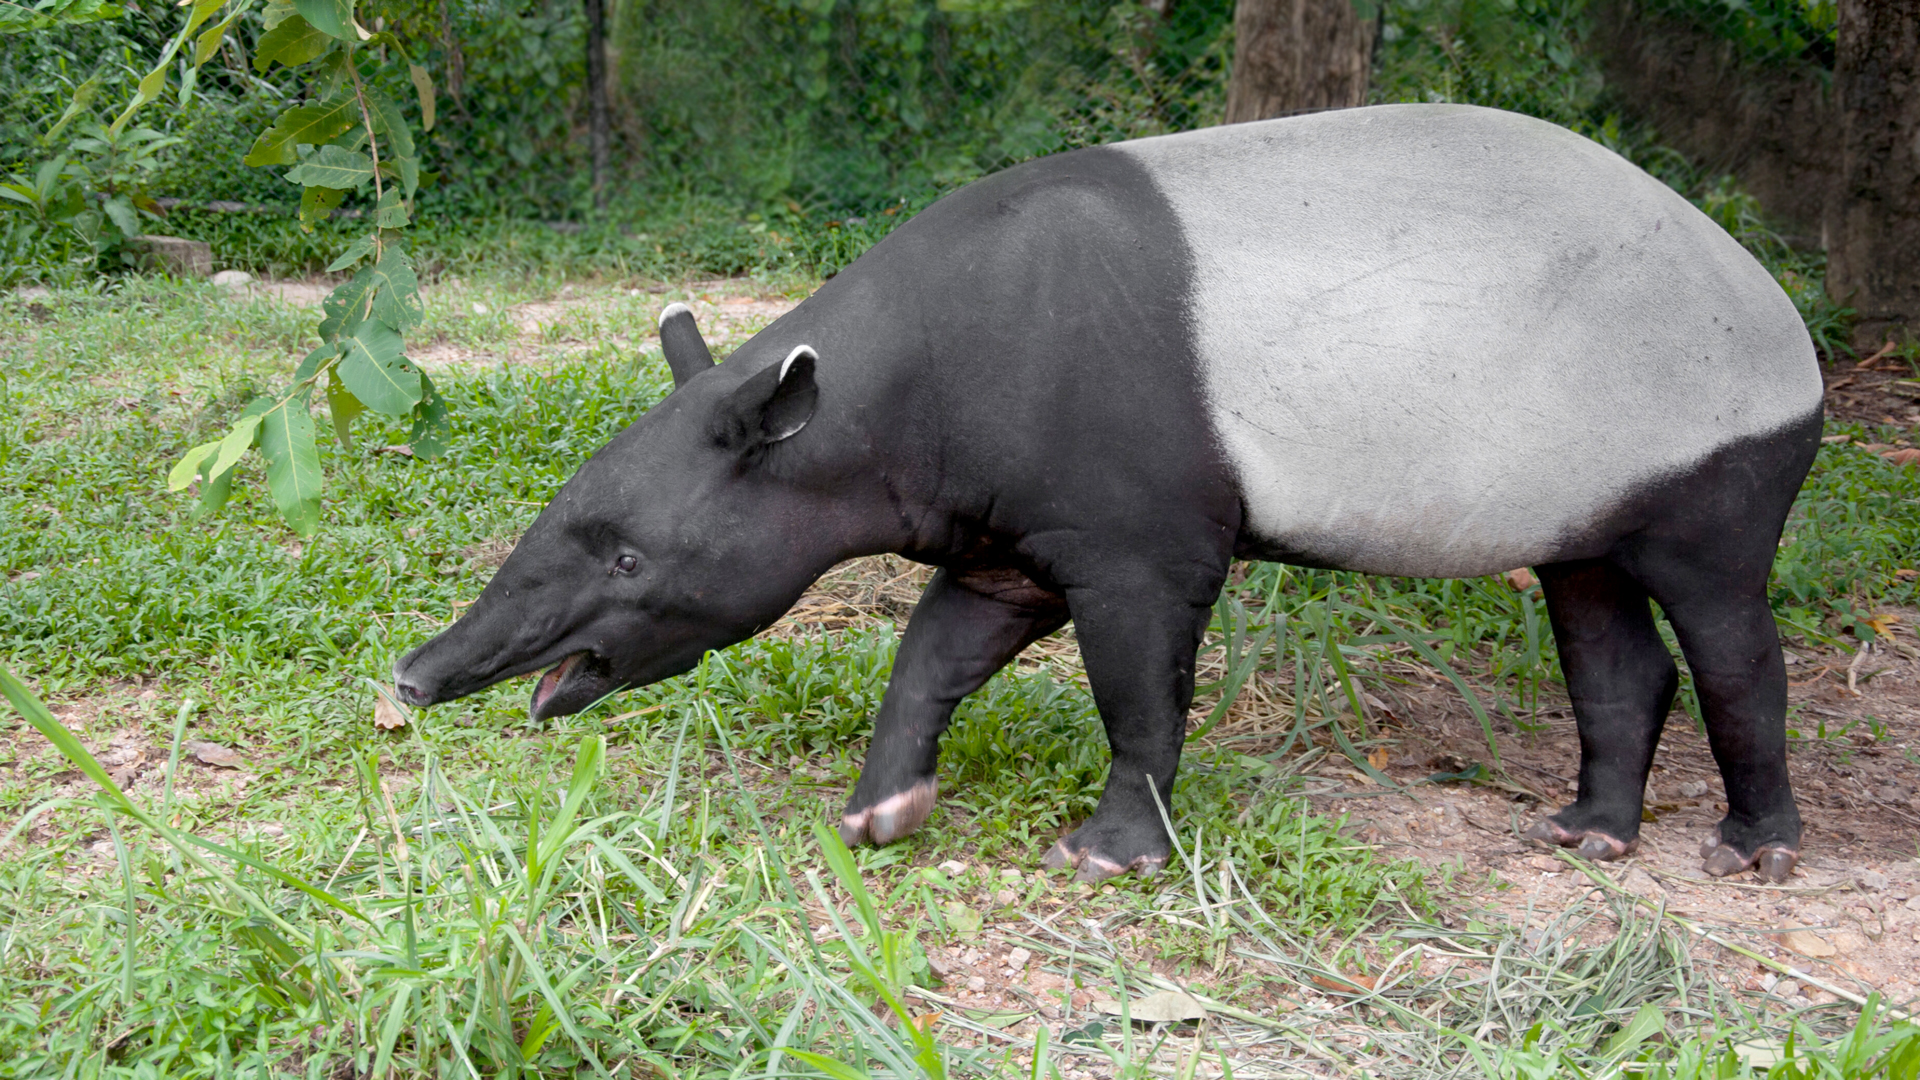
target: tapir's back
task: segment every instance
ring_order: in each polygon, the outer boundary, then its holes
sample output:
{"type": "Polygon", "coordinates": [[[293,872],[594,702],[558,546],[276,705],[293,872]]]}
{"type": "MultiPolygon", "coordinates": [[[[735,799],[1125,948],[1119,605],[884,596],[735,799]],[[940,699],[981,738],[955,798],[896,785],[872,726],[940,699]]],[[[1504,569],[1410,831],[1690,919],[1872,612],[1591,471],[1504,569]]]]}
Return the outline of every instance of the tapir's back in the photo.
{"type": "Polygon", "coordinates": [[[1195,266],[1189,310],[1214,433],[1235,471],[1247,510],[1246,532],[1266,550],[1312,562],[1386,573],[1456,577],[1548,561],[1634,497],[1687,474],[1719,448],[1799,427],[1820,407],[1817,359],[1796,309],[1765,270],[1718,227],[1670,189],[1593,142],[1541,121],[1493,110],[1450,106],[1387,106],[1211,129],[1115,146],[1147,169],[1178,218],[1195,266]]]}

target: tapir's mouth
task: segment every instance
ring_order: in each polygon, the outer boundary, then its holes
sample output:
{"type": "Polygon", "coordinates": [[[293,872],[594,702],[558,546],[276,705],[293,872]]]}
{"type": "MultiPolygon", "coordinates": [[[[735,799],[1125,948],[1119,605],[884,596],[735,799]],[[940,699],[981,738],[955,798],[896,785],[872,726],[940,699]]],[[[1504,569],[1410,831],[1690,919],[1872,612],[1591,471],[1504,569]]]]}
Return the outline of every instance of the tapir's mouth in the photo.
{"type": "Polygon", "coordinates": [[[590,652],[582,651],[568,656],[540,676],[532,693],[529,712],[535,720],[542,720],[579,712],[618,687],[611,675],[610,664],[590,652]]]}

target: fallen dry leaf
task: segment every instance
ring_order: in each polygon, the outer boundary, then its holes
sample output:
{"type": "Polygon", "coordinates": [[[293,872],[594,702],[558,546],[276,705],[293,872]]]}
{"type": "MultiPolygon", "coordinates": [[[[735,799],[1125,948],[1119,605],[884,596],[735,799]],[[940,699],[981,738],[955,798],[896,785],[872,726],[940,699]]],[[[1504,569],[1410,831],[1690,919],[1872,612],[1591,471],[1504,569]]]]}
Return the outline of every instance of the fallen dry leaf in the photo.
{"type": "Polygon", "coordinates": [[[373,722],[376,727],[382,730],[395,730],[405,726],[407,722],[407,717],[397,704],[389,697],[388,692],[384,687],[379,687],[376,692],[373,722]]]}
{"type": "Polygon", "coordinates": [[[1900,568],[1895,571],[1894,577],[1904,580],[1911,580],[1920,579],[1920,569],[1910,568],[1900,568]]]}
{"type": "Polygon", "coordinates": [[[1536,579],[1530,569],[1524,567],[1508,571],[1502,576],[1515,591],[1524,591],[1536,585],[1536,579]]]}
{"type": "Polygon", "coordinates": [[[1900,616],[1895,613],[1882,612],[1875,614],[1864,621],[1882,637],[1892,638],[1894,625],[1899,622],[1900,616]]]}
{"type": "Polygon", "coordinates": [[[374,448],[374,454],[391,454],[408,457],[413,457],[414,453],[411,447],[407,445],[388,445],[374,448]]]}
{"type": "Polygon", "coordinates": [[[1366,756],[1370,766],[1377,770],[1384,770],[1391,758],[1387,747],[1382,746],[1376,748],[1366,756]]]}
{"type": "Polygon", "coordinates": [[[1314,984],[1324,989],[1344,994],[1352,995],[1374,990],[1377,981],[1372,976],[1360,975],[1349,975],[1338,977],[1330,977],[1316,974],[1310,977],[1314,984]]]}
{"type": "Polygon", "coordinates": [[[1836,956],[1838,951],[1834,946],[1819,936],[1807,930],[1794,930],[1781,935],[1782,942],[1790,949],[1803,955],[1818,958],[1836,956]]]}
{"type": "Polygon", "coordinates": [[[241,768],[245,763],[243,757],[233,749],[210,742],[195,740],[186,742],[183,748],[191,757],[203,764],[221,768],[234,769],[241,768]]]}
{"type": "Polygon", "coordinates": [[[1902,466],[1913,466],[1920,467],[1920,448],[1907,448],[1884,453],[1881,456],[1890,463],[1902,466]]]}

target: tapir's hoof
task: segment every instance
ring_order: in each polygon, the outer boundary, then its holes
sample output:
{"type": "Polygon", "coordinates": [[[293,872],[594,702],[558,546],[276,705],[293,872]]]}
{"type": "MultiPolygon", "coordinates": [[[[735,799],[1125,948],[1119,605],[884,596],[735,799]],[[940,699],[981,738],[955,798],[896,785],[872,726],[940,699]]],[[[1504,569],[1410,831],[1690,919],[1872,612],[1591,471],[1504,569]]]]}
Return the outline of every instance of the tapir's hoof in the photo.
{"type": "Polygon", "coordinates": [[[1050,870],[1075,868],[1078,881],[1097,883],[1130,872],[1138,873],[1143,877],[1151,877],[1167,863],[1167,855],[1148,852],[1127,857],[1108,854],[1096,839],[1082,837],[1083,829],[1054,844],[1042,858],[1042,866],[1050,870]]]}
{"type": "Polygon", "coordinates": [[[903,791],[896,793],[865,809],[843,815],[839,829],[842,840],[850,847],[865,843],[883,845],[911,834],[923,825],[937,800],[937,779],[930,777],[903,791]]]}
{"type": "Polygon", "coordinates": [[[1526,838],[1557,846],[1575,848],[1578,856],[1595,861],[1606,861],[1626,857],[1637,849],[1638,839],[1623,841],[1595,829],[1576,832],[1565,829],[1550,819],[1541,819],[1523,833],[1526,838]]]}
{"type": "Polygon", "coordinates": [[[1742,855],[1733,845],[1722,842],[1717,829],[1702,846],[1703,870],[1712,877],[1724,877],[1752,868],[1764,880],[1772,884],[1782,884],[1787,881],[1798,859],[1798,851],[1779,845],[1763,845],[1751,856],[1742,855]]]}

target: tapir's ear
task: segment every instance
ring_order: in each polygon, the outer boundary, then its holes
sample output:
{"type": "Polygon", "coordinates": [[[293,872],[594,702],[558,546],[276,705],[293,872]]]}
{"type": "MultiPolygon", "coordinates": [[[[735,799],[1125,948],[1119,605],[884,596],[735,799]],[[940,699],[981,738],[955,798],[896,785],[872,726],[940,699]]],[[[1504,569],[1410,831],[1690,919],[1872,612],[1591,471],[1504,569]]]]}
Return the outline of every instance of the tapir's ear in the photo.
{"type": "Polygon", "coordinates": [[[816,352],[808,345],[795,346],[782,363],[769,366],[749,378],[720,403],[712,430],[717,442],[740,451],[790,438],[804,428],[815,411],[818,393],[815,377],[816,352]]]}
{"type": "Polygon", "coordinates": [[[698,329],[694,316],[686,304],[677,302],[668,306],[662,313],[659,324],[662,350],[672,372],[676,388],[683,386],[694,376],[715,365],[711,354],[698,329]]]}

